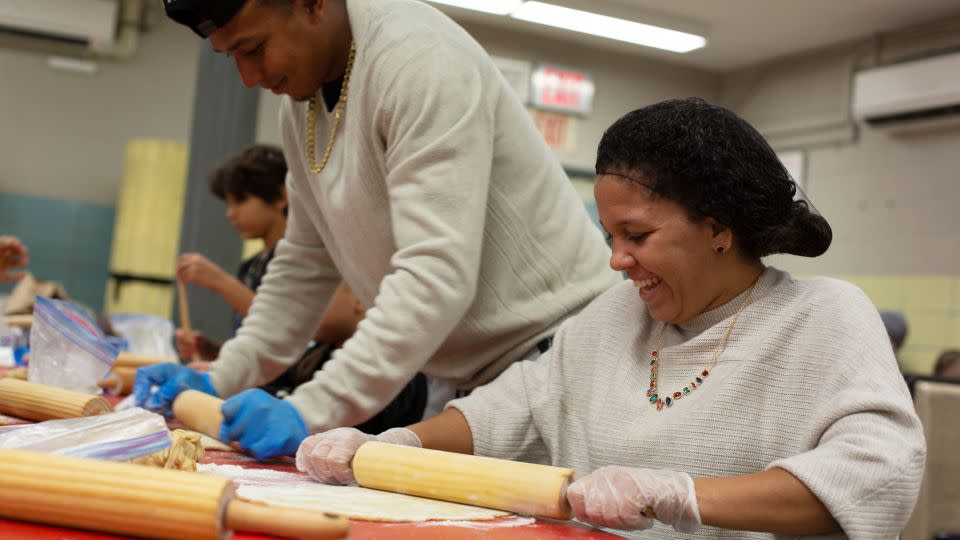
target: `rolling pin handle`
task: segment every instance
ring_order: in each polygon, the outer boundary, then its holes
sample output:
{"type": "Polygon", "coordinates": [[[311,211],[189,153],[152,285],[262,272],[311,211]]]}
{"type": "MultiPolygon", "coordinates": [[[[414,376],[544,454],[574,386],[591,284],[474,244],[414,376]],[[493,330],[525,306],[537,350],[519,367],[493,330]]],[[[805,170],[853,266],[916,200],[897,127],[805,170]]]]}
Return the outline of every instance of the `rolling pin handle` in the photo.
{"type": "Polygon", "coordinates": [[[348,518],[336,514],[298,509],[262,505],[235,499],[228,503],[225,519],[226,528],[236,531],[262,532],[285,537],[314,540],[329,540],[345,538],[349,530],[350,522],[348,518]]]}

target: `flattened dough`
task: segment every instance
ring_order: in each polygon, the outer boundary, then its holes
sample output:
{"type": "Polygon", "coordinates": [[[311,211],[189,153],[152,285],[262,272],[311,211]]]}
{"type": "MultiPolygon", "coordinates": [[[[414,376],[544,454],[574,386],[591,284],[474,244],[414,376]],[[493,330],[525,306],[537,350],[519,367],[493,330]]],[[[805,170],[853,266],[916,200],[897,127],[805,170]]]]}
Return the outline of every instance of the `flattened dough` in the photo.
{"type": "Polygon", "coordinates": [[[331,486],[317,483],[306,475],[265,469],[244,468],[234,465],[200,464],[198,472],[232,479],[237,488],[237,495],[244,499],[261,502],[271,505],[299,508],[321,512],[330,512],[345,515],[358,520],[393,522],[490,520],[509,515],[508,512],[477,507],[352,486],[331,486]]]}
{"type": "Polygon", "coordinates": [[[490,520],[511,514],[506,512],[352,486],[332,486],[309,482],[304,482],[297,485],[283,486],[266,486],[240,485],[237,492],[241,498],[263,502],[269,505],[284,506],[346,515],[354,519],[387,522],[407,522],[437,520],[490,520]]]}

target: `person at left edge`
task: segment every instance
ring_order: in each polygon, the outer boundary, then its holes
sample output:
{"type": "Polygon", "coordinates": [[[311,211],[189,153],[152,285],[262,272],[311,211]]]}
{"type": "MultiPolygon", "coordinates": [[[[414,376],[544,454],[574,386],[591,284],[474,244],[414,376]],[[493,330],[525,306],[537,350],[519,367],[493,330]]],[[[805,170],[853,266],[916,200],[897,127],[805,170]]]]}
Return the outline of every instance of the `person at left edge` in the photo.
{"type": "Polygon", "coordinates": [[[28,250],[24,244],[17,238],[13,236],[0,236],[0,280],[5,281],[14,281],[20,279],[25,275],[21,272],[9,272],[10,269],[21,268],[26,266],[29,262],[28,250]]]}
{"type": "Polygon", "coordinates": [[[622,278],[605,264],[610,252],[554,154],[491,59],[469,34],[432,6],[413,0],[168,0],[166,14],[208,39],[215,50],[233,57],[245,84],[284,94],[280,113],[283,148],[288,166],[289,225],[243,325],[211,366],[211,384],[227,401],[223,417],[243,446],[264,444],[262,455],[292,453],[303,424],[310,433],[353,424],[373,416],[418,370],[464,394],[491,381],[513,363],[546,351],[561,323],[622,278]],[[249,390],[289,366],[341,279],[368,309],[357,330],[313,378],[284,400],[252,399],[249,390]],[[236,417],[230,402],[241,401],[236,417]]]}

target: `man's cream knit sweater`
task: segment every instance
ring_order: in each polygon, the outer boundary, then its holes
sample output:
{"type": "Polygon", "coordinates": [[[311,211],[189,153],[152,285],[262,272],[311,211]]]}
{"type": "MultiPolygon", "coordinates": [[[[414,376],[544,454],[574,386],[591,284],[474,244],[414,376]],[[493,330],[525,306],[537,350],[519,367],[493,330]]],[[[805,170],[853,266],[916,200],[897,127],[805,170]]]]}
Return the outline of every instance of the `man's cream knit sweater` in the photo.
{"type": "MultiPolygon", "coordinates": [[[[303,385],[289,398],[312,431],[359,423],[384,407],[418,370],[469,389],[492,379],[620,277],[607,267],[609,251],[559,164],[490,58],[465,31],[431,6],[409,0],[347,0],[347,9],[357,52],[342,123],[325,170],[315,175],[306,164],[306,104],[284,100],[281,112],[282,142],[290,171],[288,181],[289,225],[238,335],[224,346],[211,374],[214,386],[223,397],[270,380],[298,358],[311,336],[338,281],[344,278],[368,312],[357,331],[310,382],[303,385]]],[[[334,115],[319,106],[316,135],[316,155],[322,157],[334,115]]]]}

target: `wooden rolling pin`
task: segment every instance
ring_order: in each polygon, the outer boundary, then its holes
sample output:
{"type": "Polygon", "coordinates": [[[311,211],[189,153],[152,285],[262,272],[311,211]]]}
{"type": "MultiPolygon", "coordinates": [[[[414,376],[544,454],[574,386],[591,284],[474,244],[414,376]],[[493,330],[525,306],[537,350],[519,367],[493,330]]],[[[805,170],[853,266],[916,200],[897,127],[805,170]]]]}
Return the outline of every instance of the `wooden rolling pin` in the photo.
{"type": "Polygon", "coordinates": [[[106,378],[98,382],[99,386],[114,395],[126,395],[132,392],[132,387],[136,376],[136,372],[138,368],[164,363],[177,363],[178,359],[170,357],[150,356],[121,352],[115,360],[110,373],[106,378]]]}
{"type": "Polygon", "coordinates": [[[71,418],[104,414],[112,411],[112,407],[104,398],[60,388],[4,377],[0,382],[0,413],[35,421],[71,418]]]}
{"type": "Polygon", "coordinates": [[[525,463],[390,444],[372,441],[363,444],[353,458],[352,467],[358,484],[364,487],[508,511],[521,514],[559,519],[571,519],[571,510],[565,494],[574,474],[573,469],[525,463]]]}
{"type": "Polygon", "coordinates": [[[349,530],[349,519],[338,515],[294,509],[268,507],[236,499],[230,479],[114,462],[90,460],[17,450],[0,449],[0,517],[85,529],[116,534],[161,539],[229,539],[229,530],[255,531],[296,538],[319,539],[344,538],[349,530]]]}
{"type": "MultiPolygon", "coordinates": [[[[525,514],[560,519],[570,519],[571,511],[566,498],[566,489],[573,477],[573,469],[525,463],[367,441],[356,453],[352,465],[357,482],[364,487],[525,514]]],[[[189,428],[219,440],[222,419],[221,407],[223,400],[198,391],[186,390],[177,397],[172,406],[175,417],[189,428]]]]}
{"type": "Polygon", "coordinates": [[[136,374],[138,368],[134,367],[115,367],[111,371],[106,378],[98,382],[98,386],[105,389],[111,394],[116,396],[127,395],[131,393],[136,374]]]}
{"type": "Polygon", "coordinates": [[[114,362],[113,368],[123,367],[128,368],[138,368],[163,363],[178,363],[177,358],[171,357],[140,355],[125,352],[120,352],[114,362]]]}
{"type": "MultiPolygon", "coordinates": [[[[189,336],[192,333],[189,312],[189,306],[185,283],[178,278],[177,283],[178,298],[177,302],[179,307],[180,322],[185,334],[189,336]]],[[[199,353],[195,351],[192,355],[191,359],[194,363],[202,361],[199,353]]]]}
{"type": "Polygon", "coordinates": [[[23,329],[30,329],[32,326],[33,318],[33,314],[22,314],[18,315],[4,315],[4,325],[11,327],[19,327],[23,329]]]}
{"type": "Polygon", "coordinates": [[[211,395],[195,390],[186,390],[178,395],[171,406],[175,418],[189,428],[213,438],[219,440],[221,426],[223,419],[221,411],[223,400],[211,395]]]}

